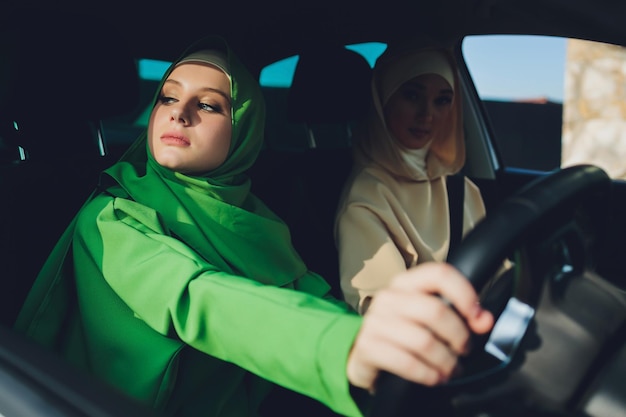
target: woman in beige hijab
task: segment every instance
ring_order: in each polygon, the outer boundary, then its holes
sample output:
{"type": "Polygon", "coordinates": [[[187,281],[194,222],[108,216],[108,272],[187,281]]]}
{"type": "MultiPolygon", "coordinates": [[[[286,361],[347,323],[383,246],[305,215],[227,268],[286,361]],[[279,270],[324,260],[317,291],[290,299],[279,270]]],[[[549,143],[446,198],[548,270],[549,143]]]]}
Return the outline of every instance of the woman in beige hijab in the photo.
{"type": "MultiPolygon", "coordinates": [[[[432,260],[446,260],[450,243],[449,208],[446,177],[460,171],[465,161],[465,149],[463,132],[461,89],[456,65],[452,54],[444,48],[428,48],[404,45],[389,47],[376,62],[371,85],[373,102],[368,117],[355,133],[354,148],[355,165],[346,186],[338,208],[335,233],[340,259],[340,274],[342,291],[347,302],[363,314],[372,296],[380,289],[387,286],[392,277],[413,266],[432,260]]],[[[486,213],[478,187],[465,177],[463,213],[463,234],[467,233],[486,213]]]]}

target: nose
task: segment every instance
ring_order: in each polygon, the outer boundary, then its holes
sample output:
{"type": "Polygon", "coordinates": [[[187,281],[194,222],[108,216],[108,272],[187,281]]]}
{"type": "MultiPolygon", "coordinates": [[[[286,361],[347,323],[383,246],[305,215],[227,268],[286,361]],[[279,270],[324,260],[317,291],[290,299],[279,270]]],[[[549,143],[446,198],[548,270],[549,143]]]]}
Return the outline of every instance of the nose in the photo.
{"type": "Polygon", "coordinates": [[[179,103],[171,106],[170,111],[170,120],[178,123],[187,124],[190,122],[190,117],[188,112],[183,104],[179,103]]]}
{"type": "Polygon", "coordinates": [[[433,120],[435,109],[433,104],[427,102],[423,102],[418,108],[416,114],[417,118],[421,120],[429,121],[433,120]]]}

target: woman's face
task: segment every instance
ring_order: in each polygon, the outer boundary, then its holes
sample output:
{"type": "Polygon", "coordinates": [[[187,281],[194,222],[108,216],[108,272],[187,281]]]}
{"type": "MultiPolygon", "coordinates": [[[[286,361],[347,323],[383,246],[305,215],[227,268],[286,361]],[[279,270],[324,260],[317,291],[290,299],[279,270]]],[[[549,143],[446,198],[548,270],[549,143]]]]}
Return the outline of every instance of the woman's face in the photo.
{"type": "Polygon", "coordinates": [[[225,161],[230,147],[232,130],[230,92],[230,82],[225,73],[216,67],[206,64],[186,63],[180,65],[173,70],[165,82],[159,95],[156,106],[152,110],[148,128],[148,141],[150,150],[157,163],[172,170],[186,174],[201,174],[217,168],[225,161]]]}
{"type": "Polygon", "coordinates": [[[434,138],[437,132],[447,123],[451,110],[454,93],[449,83],[442,76],[435,74],[425,74],[416,77],[404,83],[393,93],[384,107],[384,116],[387,127],[402,145],[410,149],[417,149],[421,148],[434,138]]]}

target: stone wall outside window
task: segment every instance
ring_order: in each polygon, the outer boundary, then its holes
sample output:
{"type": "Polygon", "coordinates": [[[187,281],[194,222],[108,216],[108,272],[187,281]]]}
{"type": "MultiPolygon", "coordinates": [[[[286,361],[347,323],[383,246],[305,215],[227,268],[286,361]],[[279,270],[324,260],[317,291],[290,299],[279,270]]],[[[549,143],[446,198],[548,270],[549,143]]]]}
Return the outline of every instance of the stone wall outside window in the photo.
{"type": "Polygon", "coordinates": [[[613,178],[626,180],[626,48],[613,45],[570,39],[568,42],[565,80],[562,145],[562,166],[584,163],[590,163],[600,166],[613,178]]]}

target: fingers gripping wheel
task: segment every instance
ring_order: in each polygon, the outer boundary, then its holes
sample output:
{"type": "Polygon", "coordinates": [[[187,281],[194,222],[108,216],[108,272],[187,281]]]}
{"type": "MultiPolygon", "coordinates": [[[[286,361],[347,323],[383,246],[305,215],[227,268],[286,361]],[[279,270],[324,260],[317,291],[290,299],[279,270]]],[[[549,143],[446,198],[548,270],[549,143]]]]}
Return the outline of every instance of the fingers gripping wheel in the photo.
{"type": "MultiPolygon", "coordinates": [[[[553,345],[544,351],[558,349],[559,343],[576,354],[590,356],[590,344],[585,352],[576,352],[566,341],[571,341],[571,334],[552,329],[550,338],[541,332],[556,320],[545,311],[562,311],[568,308],[568,298],[576,297],[576,291],[598,294],[593,300],[609,309],[606,313],[616,317],[611,324],[600,323],[606,334],[624,322],[626,303],[607,301],[613,289],[588,270],[595,246],[594,237],[603,226],[611,182],[604,171],[592,165],[581,165],[560,170],[532,182],[492,212],[465,237],[461,245],[449,256],[448,261],[466,276],[479,292],[485,290],[488,307],[498,318],[491,334],[473,341],[473,353],[462,361],[463,375],[440,387],[425,387],[384,372],[379,377],[369,417],[425,415],[476,415],[481,411],[506,408],[515,399],[543,404],[548,410],[571,405],[570,395],[576,390],[583,375],[567,375],[557,372],[561,377],[550,376],[548,394],[539,392],[545,385],[535,375],[549,372],[555,361],[540,352],[549,344],[553,345]],[[513,267],[497,281],[497,285],[486,287],[502,266],[505,259],[511,259],[513,267]],[[565,389],[555,390],[552,385],[566,385],[565,389]]],[[[586,317],[589,328],[599,325],[586,317]]]]}

